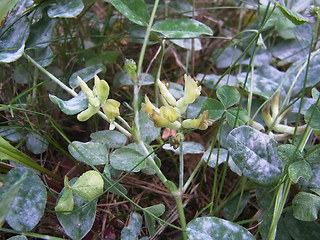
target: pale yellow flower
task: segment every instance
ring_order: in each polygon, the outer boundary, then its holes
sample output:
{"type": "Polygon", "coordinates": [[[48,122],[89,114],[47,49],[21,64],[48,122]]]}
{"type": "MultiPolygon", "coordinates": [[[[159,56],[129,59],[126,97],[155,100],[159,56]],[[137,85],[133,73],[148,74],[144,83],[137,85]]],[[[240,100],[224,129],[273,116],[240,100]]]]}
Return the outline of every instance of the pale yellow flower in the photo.
{"type": "Polygon", "coordinates": [[[119,110],[120,103],[115,100],[111,99],[106,100],[108,99],[110,89],[108,83],[104,80],[100,80],[96,74],[94,80],[94,86],[92,91],[85,82],[79,77],[77,77],[79,85],[81,89],[86,96],[88,100],[88,108],[77,115],[77,119],[80,121],[86,121],[95,114],[99,112],[100,108],[103,107],[104,112],[108,114],[105,115],[112,121],[113,121],[115,117],[120,115],[119,110]]]}
{"type": "Polygon", "coordinates": [[[180,109],[181,113],[185,112],[189,104],[193,103],[200,95],[201,93],[201,86],[198,86],[196,81],[189,76],[185,74],[184,76],[185,82],[184,96],[181,98],[176,102],[176,106],[180,109]]]}
{"type": "Polygon", "coordinates": [[[120,115],[119,106],[120,108],[120,103],[117,101],[113,99],[108,99],[104,104],[102,107],[105,114],[111,121],[114,121],[115,118],[120,115]]]}
{"type": "Polygon", "coordinates": [[[212,121],[211,120],[207,120],[208,114],[208,110],[204,111],[201,117],[197,119],[189,119],[185,120],[182,122],[182,126],[185,128],[192,128],[196,129],[205,130],[209,127],[208,126],[212,125],[212,121]]]}

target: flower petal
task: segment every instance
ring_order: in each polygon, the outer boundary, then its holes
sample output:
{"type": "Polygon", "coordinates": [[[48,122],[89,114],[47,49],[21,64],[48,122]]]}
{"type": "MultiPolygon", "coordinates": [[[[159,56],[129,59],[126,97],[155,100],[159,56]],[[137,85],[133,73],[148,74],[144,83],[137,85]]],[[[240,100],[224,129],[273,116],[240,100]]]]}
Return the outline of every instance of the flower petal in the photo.
{"type": "Polygon", "coordinates": [[[176,106],[176,100],[173,96],[169,91],[165,85],[158,79],[157,81],[160,91],[162,95],[170,105],[175,106],[176,106]]]}
{"type": "Polygon", "coordinates": [[[115,118],[116,117],[120,115],[119,106],[120,108],[120,103],[117,101],[113,99],[108,99],[102,107],[105,114],[112,122],[115,118]]]}
{"type": "Polygon", "coordinates": [[[176,105],[180,110],[182,113],[186,111],[188,105],[192,103],[200,96],[201,92],[201,86],[198,86],[196,81],[194,81],[189,75],[188,77],[185,73],[184,77],[185,81],[185,92],[184,96],[177,101],[176,105]]]}
{"type": "Polygon", "coordinates": [[[151,111],[154,110],[158,112],[159,112],[159,109],[158,109],[154,106],[146,95],[145,96],[145,103],[142,103],[142,108],[141,108],[143,111],[149,115],[153,112],[151,111]]]}
{"type": "Polygon", "coordinates": [[[109,92],[110,88],[108,84],[105,80],[100,80],[98,76],[96,75],[95,74],[94,81],[95,79],[95,84],[93,90],[96,94],[99,100],[100,104],[101,105],[105,104],[104,103],[108,97],[109,96],[109,92]]]}
{"type": "Polygon", "coordinates": [[[78,76],[77,79],[80,87],[83,92],[88,98],[90,97],[94,97],[94,95],[92,91],[82,79],[78,76]]]}
{"type": "Polygon", "coordinates": [[[93,107],[93,106],[89,104],[88,108],[77,115],[77,119],[80,121],[86,121],[99,111],[100,107],[93,107]]]}
{"type": "Polygon", "coordinates": [[[160,109],[160,115],[168,120],[172,123],[177,120],[177,119],[179,116],[178,112],[172,107],[170,106],[162,106],[160,109]]]}

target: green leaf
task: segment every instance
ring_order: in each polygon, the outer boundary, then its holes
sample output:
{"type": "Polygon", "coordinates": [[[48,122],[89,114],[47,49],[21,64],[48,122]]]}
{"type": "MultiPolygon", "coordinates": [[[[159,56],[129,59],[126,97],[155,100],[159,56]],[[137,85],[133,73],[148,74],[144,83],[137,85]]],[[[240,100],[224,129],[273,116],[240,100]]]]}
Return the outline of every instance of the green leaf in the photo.
{"type": "Polygon", "coordinates": [[[23,129],[18,128],[13,126],[1,126],[0,129],[0,136],[5,138],[6,139],[11,142],[17,142],[21,140],[23,136],[23,129]]]}
{"type": "MultiPolygon", "coordinates": [[[[216,64],[217,68],[227,68],[234,64],[237,59],[241,56],[242,52],[239,48],[231,47],[225,48],[221,55],[217,57],[216,64]]],[[[240,62],[237,63],[240,64],[240,62]]]]}
{"type": "Polygon", "coordinates": [[[280,32],[287,29],[291,29],[297,26],[286,17],[283,14],[279,8],[275,8],[273,11],[272,8],[267,9],[267,5],[260,5],[259,10],[259,16],[261,16],[261,18],[265,15],[263,14],[268,14],[268,20],[264,26],[263,30],[275,29],[276,30],[279,32],[280,32]],[[266,10],[268,10],[268,13],[266,13],[266,10]],[[272,10],[272,15],[271,13],[272,10]]]}
{"type": "Polygon", "coordinates": [[[236,127],[241,126],[245,124],[249,121],[249,117],[247,112],[245,109],[241,108],[240,107],[238,118],[237,118],[236,117],[238,112],[238,107],[234,107],[236,108],[231,108],[226,111],[226,117],[228,122],[230,126],[236,127]],[[237,121],[235,124],[236,119],[237,119],[237,121]]]}
{"type": "MultiPolygon", "coordinates": [[[[308,77],[306,82],[306,86],[304,86],[305,79],[306,73],[306,68],[307,64],[305,64],[308,60],[308,51],[303,53],[303,50],[298,49],[297,51],[301,52],[304,54],[290,66],[282,78],[286,80],[284,83],[284,87],[287,91],[292,88],[292,97],[293,97],[301,93],[301,92],[305,87],[307,88],[312,87],[318,84],[319,80],[319,73],[320,55],[316,55],[311,57],[308,67],[308,77]],[[296,81],[292,87],[293,81],[296,81]],[[303,69],[301,72],[301,67],[303,69]]],[[[300,46],[304,43],[307,43],[307,45],[302,45],[304,49],[308,49],[310,43],[308,43],[306,39],[300,43],[300,42],[296,45],[300,46]]],[[[290,55],[297,55],[297,52],[290,52],[290,55]]],[[[288,45],[287,41],[285,41],[284,45],[288,45]]]]}
{"type": "MultiPolygon", "coordinates": [[[[190,142],[186,141],[181,143],[182,144],[182,148],[183,154],[200,154],[204,152],[204,146],[199,143],[191,141],[190,142]]],[[[163,147],[163,149],[172,151],[177,154],[179,154],[180,150],[180,147],[176,149],[175,149],[169,144],[164,144],[163,147]]]]}
{"type": "Polygon", "coordinates": [[[105,144],[106,147],[109,148],[118,148],[124,146],[127,140],[127,137],[123,134],[118,131],[114,130],[104,130],[96,132],[90,134],[90,137],[94,143],[95,142],[105,144]]]}
{"type": "Polygon", "coordinates": [[[170,19],[162,21],[156,23],[152,26],[152,30],[159,33],[163,34],[166,38],[194,38],[198,37],[203,34],[206,35],[211,35],[214,33],[213,32],[209,27],[202,23],[196,20],[192,19],[185,19],[181,18],[179,19],[170,19]]]}
{"type": "Polygon", "coordinates": [[[63,100],[53,95],[49,94],[49,98],[55,105],[56,103],[61,110],[61,111],[68,115],[73,115],[78,113],[84,110],[88,107],[88,100],[84,93],[81,91],[77,96],[66,101],[63,100]]]}
{"type": "Polygon", "coordinates": [[[320,189],[318,188],[311,188],[309,189],[315,193],[320,197],[320,189]]]}
{"type": "Polygon", "coordinates": [[[71,18],[75,17],[79,14],[80,14],[84,7],[82,0],[55,0],[55,2],[48,10],[48,16],[52,18],[71,18]]]}
{"type": "MultiPolygon", "coordinates": [[[[169,8],[170,8],[175,11],[175,12],[180,13],[185,16],[192,17],[193,11],[193,6],[189,2],[182,0],[171,0],[169,3],[169,8]]],[[[197,12],[194,12],[195,15],[197,15],[197,12]]]]}
{"type": "Polygon", "coordinates": [[[139,25],[143,26],[147,26],[148,24],[149,19],[149,15],[147,7],[143,0],[110,0],[111,4],[122,14],[131,21],[139,25]]]}
{"type": "Polygon", "coordinates": [[[320,154],[320,150],[319,145],[315,145],[313,148],[308,151],[305,155],[305,160],[310,163],[318,163],[319,165],[320,161],[320,157],[319,159],[320,154]]]}
{"type": "Polygon", "coordinates": [[[320,130],[320,104],[318,104],[318,106],[315,104],[313,104],[308,110],[305,115],[305,120],[306,122],[310,122],[310,127],[311,127],[316,130],[320,130]],[[311,117],[312,115],[312,119],[311,117]]]}
{"type": "Polygon", "coordinates": [[[30,32],[28,39],[26,43],[26,48],[44,48],[49,46],[51,42],[51,40],[53,36],[53,30],[57,22],[57,20],[55,19],[49,18],[45,13],[42,18],[37,22],[35,24],[31,25],[30,32]]]}
{"type": "Polygon", "coordinates": [[[218,119],[223,115],[225,108],[223,104],[217,100],[216,99],[208,98],[203,102],[201,111],[209,110],[208,111],[208,118],[213,120],[217,120],[218,119]]]}
{"type": "Polygon", "coordinates": [[[28,150],[35,154],[40,154],[46,151],[48,147],[48,143],[43,137],[36,133],[29,133],[27,136],[26,142],[26,146],[28,150]]]}
{"type": "Polygon", "coordinates": [[[95,142],[87,142],[85,143],[77,141],[73,141],[68,147],[68,149],[71,155],[76,159],[81,162],[83,162],[90,165],[90,164],[95,165],[103,165],[107,163],[108,163],[108,156],[109,150],[106,145],[101,143],[95,142]]]}
{"type": "Polygon", "coordinates": [[[91,170],[86,172],[80,176],[72,187],[72,190],[80,197],[85,200],[90,201],[91,201],[97,198],[103,193],[103,189],[104,183],[103,179],[99,173],[93,170],[91,170]]]}
{"type": "Polygon", "coordinates": [[[55,208],[55,211],[63,211],[63,214],[70,214],[74,207],[74,203],[72,189],[70,188],[67,189],[66,188],[57,202],[57,204],[55,208]]]}
{"type": "MultiPolygon", "coordinates": [[[[69,214],[65,214],[57,212],[56,214],[59,221],[66,233],[69,237],[75,240],[80,240],[89,232],[93,225],[95,218],[96,214],[97,200],[94,200],[89,203],[76,195],[74,195],[74,211],[69,214]]],[[[78,178],[73,178],[69,183],[71,187],[78,178]]],[[[64,190],[59,193],[59,199],[62,195],[64,190]]]]}
{"type": "MultiPolygon", "coordinates": [[[[272,203],[268,203],[270,204],[267,206],[266,212],[262,212],[262,214],[258,217],[258,221],[262,224],[259,224],[259,232],[261,236],[264,240],[268,239],[268,234],[271,226],[272,220],[272,214],[268,214],[267,215],[269,206],[272,203]]],[[[284,220],[282,216],[281,215],[277,225],[276,238],[274,239],[279,240],[292,240],[292,239],[287,228],[286,228],[284,220]]]]}
{"type": "Polygon", "coordinates": [[[186,232],[190,240],[214,240],[218,239],[251,240],[255,240],[255,238],[242,226],[226,220],[215,217],[201,217],[193,220],[187,224],[186,232]]]}
{"type": "MultiPolygon", "coordinates": [[[[253,91],[251,92],[254,94],[262,97],[266,99],[270,99],[270,98],[278,89],[281,81],[282,81],[284,74],[270,65],[263,65],[257,70],[255,70],[253,76],[250,73],[248,76],[248,80],[246,84],[245,89],[249,92],[253,91]],[[253,81],[253,85],[251,90],[251,88],[251,78],[253,81]]],[[[237,75],[236,77],[241,86],[243,87],[245,81],[247,76],[247,75],[246,71],[242,73],[237,75]]],[[[286,95],[282,87],[280,90],[283,95],[286,95]]]]}
{"type": "Polygon", "coordinates": [[[8,240],[28,240],[26,236],[22,235],[16,235],[18,236],[14,236],[7,239],[8,240]]]}
{"type": "Polygon", "coordinates": [[[225,108],[228,108],[234,105],[235,104],[237,104],[240,99],[240,94],[236,88],[232,86],[226,85],[225,85],[220,88],[218,88],[217,92],[217,96],[220,101],[221,101],[225,108]]]}
{"type": "Polygon", "coordinates": [[[293,216],[297,219],[303,221],[314,221],[318,219],[318,213],[320,209],[320,197],[316,195],[309,193],[303,192],[299,192],[294,198],[292,202],[293,206],[293,216]]]}
{"type": "MultiPolygon", "coordinates": [[[[144,213],[145,219],[147,227],[148,227],[148,231],[150,236],[154,236],[155,232],[155,225],[156,221],[154,217],[149,214],[145,212],[144,213]]],[[[147,210],[156,216],[159,217],[165,212],[165,206],[162,204],[158,204],[153,206],[151,206],[143,209],[147,210]]]]}
{"type": "Polygon", "coordinates": [[[27,17],[24,16],[14,22],[7,20],[4,24],[0,30],[0,63],[6,63],[13,62],[20,58],[24,52],[25,44],[29,34],[30,23],[27,17]]]}
{"type": "Polygon", "coordinates": [[[226,216],[226,217],[229,221],[233,221],[238,218],[238,217],[246,206],[249,201],[250,195],[251,194],[247,191],[244,191],[242,197],[240,194],[238,195],[234,198],[229,201],[228,201],[223,210],[226,216]],[[241,200],[240,198],[241,196],[241,200]]]}
{"type": "Polygon", "coordinates": [[[72,74],[69,80],[69,84],[73,89],[79,86],[77,78],[78,76],[85,82],[86,82],[94,78],[94,76],[103,71],[104,69],[102,64],[96,64],[82,69],[72,74]]]}
{"type": "Polygon", "coordinates": [[[315,101],[316,100],[320,97],[320,93],[315,87],[313,88],[312,89],[311,94],[312,92],[312,97],[315,101]]]}
{"type": "Polygon", "coordinates": [[[6,218],[6,220],[13,229],[17,231],[31,231],[38,223],[43,215],[47,200],[47,196],[46,189],[44,185],[38,176],[33,173],[32,170],[22,167],[24,168],[15,168],[9,171],[5,180],[5,184],[2,189],[2,193],[7,192],[13,184],[20,180],[22,175],[27,174],[20,186],[19,191],[13,203],[9,213],[6,218]]]}
{"type": "Polygon", "coordinates": [[[304,160],[303,159],[303,157],[300,151],[296,151],[297,147],[291,144],[282,144],[278,147],[277,152],[279,158],[286,167],[289,163],[291,163],[304,160]]]}
{"type": "Polygon", "coordinates": [[[31,78],[30,70],[27,64],[20,64],[16,66],[14,73],[14,79],[16,83],[21,84],[25,84],[32,81],[32,76],[31,78]]]}
{"type": "Polygon", "coordinates": [[[233,160],[236,164],[241,170],[244,176],[248,177],[252,181],[262,185],[271,185],[276,184],[282,175],[282,164],[277,155],[276,141],[267,135],[256,130],[251,127],[247,126],[243,126],[236,128],[230,132],[227,138],[227,143],[229,152],[231,155],[233,160]]]}
{"type": "Polygon", "coordinates": [[[139,114],[140,134],[143,141],[148,144],[157,138],[160,134],[160,128],[155,127],[153,121],[151,121],[146,113],[141,110],[139,113],[139,114]]]}
{"type": "MultiPolygon", "coordinates": [[[[222,163],[227,161],[228,152],[226,149],[220,148],[220,152],[218,148],[213,148],[212,152],[210,148],[203,154],[202,159],[206,164],[207,162],[209,167],[215,168],[218,160],[218,165],[220,165],[222,163]],[[210,151],[211,152],[211,156],[210,153],[210,151]],[[209,157],[210,155],[210,159],[209,157]]],[[[240,176],[242,175],[242,171],[239,168],[234,162],[231,156],[229,156],[228,164],[231,170],[236,173],[240,176]]]]}
{"type": "Polygon", "coordinates": [[[307,182],[304,178],[300,178],[299,180],[299,183],[305,187],[312,188],[320,188],[320,164],[314,163],[310,163],[310,165],[312,169],[312,177],[307,182]]]}
{"type": "MultiPolygon", "coordinates": [[[[273,187],[268,187],[260,186],[256,188],[256,197],[258,205],[264,212],[270,211],[270,205],[272,205],[274,200],[273,198],[275,194],[275,191],[273,187]]],[[[269,230],[269,227],[268,228],[269,230]]]]}
{"type": "Polygon", "coordinates": [[[141,231],[142,223],[142,218],[140,214],[135,212],[131,212],[130,215],[130,221],[128,226],[123,228],[121,232],[121,240],[138,240],[138,237],[141,231]]]}
{"type": "Polygon", "coordinates": [[[2,227],[14,201],[19,191],[20,186],[26,177],[28,172],[24,172],[24,173],[18,176],[14,180],[16,181],[12,182],[11,181],[7,183],[5,179],[4,184],[2,187],[0,191],[0,227],[2,227]]]}
{"type": "Polygon", "coordinates": [[[291,10],[286,7],[280,5],[276,5],[281,11],[285,17],[287,17],[290,21],[296,25],[300,25],[305,23],[306,21],[307,23],[307,19],[303,17],[303,16],[298,13],[291,10]]]}
{"type": "Polygon", "coordinates": [[[138,172],[146,166],[146,161],[142,159],[146,158],[142,154],[136,150],[129,147],[123,147],[114,151],[110,156],[110,163],[113,168],[119,170],[123,171],[127,171],[138,172]]]}
{"type": "Polygon", "coordinates": [[[54,57],[51,49],[49,45],[48,47],[42,48],[27,49],[26,52],[30,57],[43,67],[45,67],[49,66],[52,62],[54,57]]]}
{"type": "Polygon", "coordinates": [[[291,211],[287,213],[286,213],[284,218],[286,227],[294,240],[318,239],[320,235],[320,224],[316,222],[314,222],[300,221],[294,218],[291,211]]]}
{"type": "Polygon", "coordinates": [[[308,181],[312,176],[312,169],[309,164],[308,162],[302,160],[291,164],[288,169],[289,176],[291,180],[292,181],[296,183],[302,177],[306,179],[308,181]]]}

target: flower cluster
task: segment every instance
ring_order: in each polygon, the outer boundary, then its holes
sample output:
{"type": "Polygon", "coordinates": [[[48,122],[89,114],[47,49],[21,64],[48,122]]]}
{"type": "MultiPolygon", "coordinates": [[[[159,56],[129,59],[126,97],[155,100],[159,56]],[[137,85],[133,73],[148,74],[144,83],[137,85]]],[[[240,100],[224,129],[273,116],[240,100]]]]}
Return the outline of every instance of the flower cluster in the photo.
{"type": "Polygon", "coordinates": [[[201,86],[198,86],[196,81],[189,76],[184,75],[185,85],[184,96],[178,100],[176,100],[163,83],[159,80],[156,81],[159,87],[164,105],[160,107],[160,109],[156,107],[152,104],[147,96],[145,96],[145,102],[142,106],[142,110],[148,114],[150,119],[153,121],[156,127],[167,127],[173,129],[178,129],[182,127],[185,128],[193,128],[203,130],[207,129],[211,122],[207,119],[208,115],[207,111],[203,112],[202,116],[198,119],[186,119],[181,123],[180,117],[186,110],[189,104],[193,103],[201,94],[201,86]]]}
{"type": "Polygon", "coordinates": [[[104,80],[100,80],[96,74],[94,80],[94,86],[92,91],[83,80],[78,76],[78,82],[81,89],[86,96],[88,100],[88,108],[77,115],[77,119],[80,121],[86,121],[95,114],[99,112],[99,111],[102,106],[103,111],[110,121],[111,124],[114,121],[115,117],[119,116],[120,114],[119,110],[120,104],[119,102],[113,99],[108,99],[110,89],[108,83],[104,80]]]}

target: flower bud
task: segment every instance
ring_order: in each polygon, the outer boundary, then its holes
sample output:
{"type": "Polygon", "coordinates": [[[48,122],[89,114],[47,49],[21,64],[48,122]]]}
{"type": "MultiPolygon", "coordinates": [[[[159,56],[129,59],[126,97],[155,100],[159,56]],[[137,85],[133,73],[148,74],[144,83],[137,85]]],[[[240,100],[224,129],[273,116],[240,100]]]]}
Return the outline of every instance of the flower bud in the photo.
{"type": "Polygon", "coordinates": [[[128,73],[132,80],[135,80],[137,77],[136,68],[137,70],[136,62],[132,59],[126,59],[125,64],[125,69],[127,73],[128,73]]]}
{"type": "Polygon", "coordinates": [[[113,99],[108,99],[104,104],[102,107],[105,114],[111,121],[114,121],[115,117],[119,116],[120,115],[119,106],[120,108],[120,103],[117,101],[113,99]]]}

